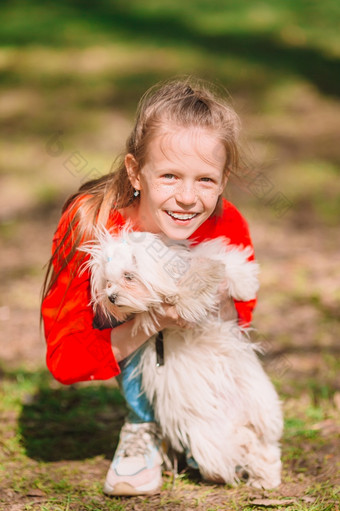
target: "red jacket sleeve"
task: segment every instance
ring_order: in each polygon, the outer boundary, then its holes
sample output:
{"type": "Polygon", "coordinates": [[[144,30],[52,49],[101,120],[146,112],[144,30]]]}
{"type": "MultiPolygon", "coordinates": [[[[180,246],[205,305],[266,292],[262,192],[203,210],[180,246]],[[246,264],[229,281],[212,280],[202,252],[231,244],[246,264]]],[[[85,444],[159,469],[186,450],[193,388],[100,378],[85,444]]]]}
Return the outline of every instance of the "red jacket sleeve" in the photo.
{"type": "MultiPolygon", "coordinates": [[[[74,257],[67,266],[60,274],[56,282],[42,303],[42,315],[47,346],[47,366],[55,378],[62,383],[71,384],[80,381],[95,380],[104,380],[116,376],[120,371],[118,364],[115,360],[111,346],[111,329],[97,330],[93,328],[93,312],[90,303],[90,278],[88,270],[79,275],[79,258],[74,257]]],[[[62,217],[53,240],[53,251],[65,231],[65,227],[70,219],[67,211],[62,217]]]]}
{"type": "MultiPolygon", "coordinates": [[[[223,198],[222,206],[222,210],[219,214],[211,216],[207,221],[203,223],[191,237],[196,242],[200,242],[209,239],[213,239],[220,236],[224,236],[229,240],[231,244],[245,247],[250,245],[253,249],[252,241],[250,236],[248,224],[244,218],[234,205],[223,198]]],[[[239,322],[242,326],[249,326],[252,320],[252,314],[256,304],[256,299],[245,302],[233,300],[238,314],[239,322]]],[[[254,254],[248,259],[254,260],[254,254]]]]}

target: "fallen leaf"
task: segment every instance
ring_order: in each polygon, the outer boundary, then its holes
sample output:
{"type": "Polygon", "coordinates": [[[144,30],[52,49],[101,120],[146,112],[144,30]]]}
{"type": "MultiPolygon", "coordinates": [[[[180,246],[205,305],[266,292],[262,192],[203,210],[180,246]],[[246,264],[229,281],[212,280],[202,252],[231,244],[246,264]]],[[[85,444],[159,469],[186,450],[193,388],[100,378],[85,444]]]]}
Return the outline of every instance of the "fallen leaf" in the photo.
{"type": "Polygon", "coordinates": [[[46,497],[46,494],[42,491],[38,489],[31,489],[33,490],[29,490],[26,494],[27,497],[46,497]]]}
{"type": "Polygon", "coordinates": [[[276,499],[256,499],[251,502],[250,503],[251,506],[261,506],[268,507],[279,506],[283,506],[292,504],[296,503],[296,499],[282,499],[284,500],[276,499]]]}
{"type": "Polygon", "coordinates": [[[316,498],[305,496],[306,497],[302,497],[301,500],[308,503],[314,503],[316,499],[316,498]]]}

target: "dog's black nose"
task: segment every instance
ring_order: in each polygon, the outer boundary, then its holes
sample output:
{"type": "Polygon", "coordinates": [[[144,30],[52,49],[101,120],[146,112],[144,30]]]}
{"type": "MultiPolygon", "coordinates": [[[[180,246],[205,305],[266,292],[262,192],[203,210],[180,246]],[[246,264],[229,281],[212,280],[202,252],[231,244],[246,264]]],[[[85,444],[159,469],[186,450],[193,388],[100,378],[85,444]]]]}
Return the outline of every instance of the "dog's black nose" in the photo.
{"type": "Polygon", "coordinates": [[[114,304],[116,300],[117,296],[117,294],[112,294],[108,297],[110,301],[110,302],[114,304]]]}

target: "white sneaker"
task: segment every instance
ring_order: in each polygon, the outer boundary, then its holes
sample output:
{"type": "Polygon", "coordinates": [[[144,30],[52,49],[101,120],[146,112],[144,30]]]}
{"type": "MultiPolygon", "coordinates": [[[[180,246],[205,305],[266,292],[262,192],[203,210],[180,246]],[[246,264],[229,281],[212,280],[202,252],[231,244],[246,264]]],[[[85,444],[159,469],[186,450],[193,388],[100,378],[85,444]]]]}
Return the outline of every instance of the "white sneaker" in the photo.
{"type": "Polygon", "coordinates": [[[125,423],[121,430],[119,442],[112,462],[106,477],[103,490],[105,494],[119,496],[152,495],[160,492],[162,484],[162,465],[163,459],[161,453],[161,438],[157,426],[154,422],[148,423],[125,423]]]}

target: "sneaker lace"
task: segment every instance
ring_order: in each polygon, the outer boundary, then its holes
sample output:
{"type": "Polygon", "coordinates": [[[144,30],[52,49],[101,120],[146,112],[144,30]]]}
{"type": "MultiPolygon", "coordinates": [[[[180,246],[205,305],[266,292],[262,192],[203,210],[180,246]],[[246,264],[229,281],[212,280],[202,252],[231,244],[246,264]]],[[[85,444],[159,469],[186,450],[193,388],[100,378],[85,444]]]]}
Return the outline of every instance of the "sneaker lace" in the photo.
{"type": "Polygon", "coordinates": [[[151,444],[159,448],[161,441],[161,437],[160,432],[156,425],[153,423],[138,424],[137,428],[135,424],[125,423],[122,428],[121,435],[121,449],[122,455],[126,457],[133,456],[144,455],[148,450],[151,444]]]}
{"type": "Polygon", "coordinates": [[[165,469],[171,471],[173,475],[172,488],[174,488],[175,482],[178,472],[178,460],[175,451],[168,445],[163,448],[162,443],[163,438],[159,427],[154,423],[150,423],[138,424],[137,428],[135,424],[125,423],[122,428],[121,433],[121,439],[120,452],[123,457],[128,457],[133,456],[144,455],[150,447],[150,444],[154,446],[159,450],[165,469]]]}

